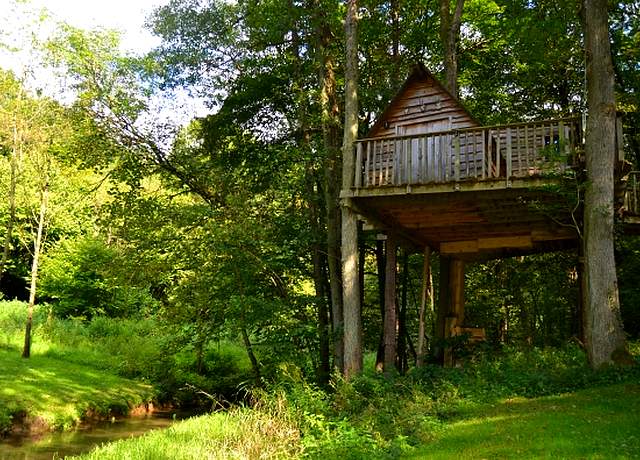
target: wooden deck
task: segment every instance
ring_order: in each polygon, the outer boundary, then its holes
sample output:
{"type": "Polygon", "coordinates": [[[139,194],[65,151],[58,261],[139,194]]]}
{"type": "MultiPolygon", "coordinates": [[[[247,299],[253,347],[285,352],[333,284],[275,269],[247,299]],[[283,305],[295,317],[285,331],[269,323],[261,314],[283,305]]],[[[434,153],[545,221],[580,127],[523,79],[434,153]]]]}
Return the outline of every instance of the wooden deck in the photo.
{"type": "Polygon", "coordinates": [[[564,119],[474,128],[467,128],[414,135],[395,136],[361,139],[356,144],[356,170],[354,179],[355,191],[362,196],[380,187],[390,187],[449,183],[454,187],[462,181],[491,181],[502,178],[505,187],[509,187],[513,178],[528,178],[563,172],[568,167],[581,141],[580,122],[579,118],[564,119]]]}
{"type": "MultiPolygon", "coordinates": [[[[565,173],[576,165],[582,150],[582,135],[580,119],[576,117],[496,126],[476,127],[411,135],[359,139],[356,146],[356,169],[353,188],[342,191],[342,198],[350,198],[350,203],[368,222],[369,228],[392,232],[417,248],[428,245],[442,254],[465,260],[474,260],[527,254],[576,247],[578,239],[575,197],[557,191],[576,186],[565,173]]],[[[640,215],[640,173],[632,173],[628,178],[624,214],[630,223],[640,215]]]]}

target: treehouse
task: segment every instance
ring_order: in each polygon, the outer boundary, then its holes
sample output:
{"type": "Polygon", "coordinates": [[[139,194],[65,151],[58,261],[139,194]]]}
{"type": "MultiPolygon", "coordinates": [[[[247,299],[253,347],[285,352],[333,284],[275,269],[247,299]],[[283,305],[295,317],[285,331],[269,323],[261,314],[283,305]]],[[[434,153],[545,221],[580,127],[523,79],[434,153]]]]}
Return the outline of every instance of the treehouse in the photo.
{"type": "MultiPolygon", "coordinates": [[[[444,275],[440,281],[442,296],[438,311],[437,336],[445,337],[464,331],[464,265],[466,261],[482,260],[574,248],[578,246],[576,190],[575,176],[582,170],[582,118],[573,117],[489,126],[483,126],[422,66],[418,64],[366,137],[356,141],[353,185],[342,190],[341,195],[366,223],[366,228],[384,233],[416,248],[428,247],[439,252],[444,275]]],[[[638,190],[636,176],[632,176],[634,186],[618,207],[620,213],[638,212],[638,190]]],[[[620,144],[622,137],[619,127],[617,137],[620,144]]]]}

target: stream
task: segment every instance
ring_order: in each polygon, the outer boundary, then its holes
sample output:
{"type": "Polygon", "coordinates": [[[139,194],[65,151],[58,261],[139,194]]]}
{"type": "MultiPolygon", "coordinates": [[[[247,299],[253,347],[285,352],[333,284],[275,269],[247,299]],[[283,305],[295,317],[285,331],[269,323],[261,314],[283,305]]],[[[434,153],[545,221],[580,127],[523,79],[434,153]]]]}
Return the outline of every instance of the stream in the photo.
{"type": "Polygon", "coordinates": [[[151,430],[167,428],[176,421],[184,419],[195,414],[170,411],[157,411],[150,415],[117,419],[112,422],[102,422],[94,424],[90,427],[73,431],[48,433],[36,438],[28,436],[10,436],[0,441],[0,460],[50,460],[54,458],[58,459],[87,452],[100,445],[120,439],[139,436],[151,430]]]}

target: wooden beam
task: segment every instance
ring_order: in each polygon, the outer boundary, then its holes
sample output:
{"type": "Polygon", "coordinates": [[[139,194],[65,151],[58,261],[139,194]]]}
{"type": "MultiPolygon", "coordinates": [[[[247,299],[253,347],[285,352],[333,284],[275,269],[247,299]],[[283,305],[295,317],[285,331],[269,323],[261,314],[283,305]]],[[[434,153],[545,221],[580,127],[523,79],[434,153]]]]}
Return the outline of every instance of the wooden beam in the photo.
{"type": "Polygon", "coordinates": [[[473,253],[485,250],[489,250],[505,248],[533,248],[533,243],[532,238],[530,234],[527,235],[507,236],[483,238],[472,240],[445,242],[440,244],[440,250],[441,254],[456,254],[473,253]]]}
{"type": "Polygon", "coordinates": [[[446,254],[450,254],[471,253],[478,252],[478,240],[467,240],[469,241],[464,241],[444,242],[440,244],[440,253],[444,255],[446,254]]]}

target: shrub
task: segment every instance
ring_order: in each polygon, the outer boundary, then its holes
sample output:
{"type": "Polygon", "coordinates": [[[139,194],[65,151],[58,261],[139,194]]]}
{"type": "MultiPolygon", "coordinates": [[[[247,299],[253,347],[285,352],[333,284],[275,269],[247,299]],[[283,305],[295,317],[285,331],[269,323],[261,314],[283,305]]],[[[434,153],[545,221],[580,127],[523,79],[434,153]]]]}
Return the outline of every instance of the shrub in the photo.
{"type": "Polygon", "coordinates": [[[115,317],[129,316],[148,309],[153,302],[148,290],[131,284],[128,280],[126,274],[121,273],[117,267],[122,266],[117,261],[121,257],[116,248],[107,245],[97,238],[85,237],[81,239],[63,241],[44,258],[42,263],[40,289],[43,296],[52,299],[56,316],[63,318],[76,317],[87,319],[100,315],[115,317]]]}

